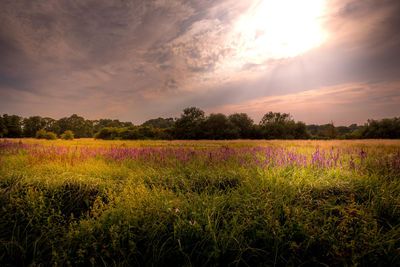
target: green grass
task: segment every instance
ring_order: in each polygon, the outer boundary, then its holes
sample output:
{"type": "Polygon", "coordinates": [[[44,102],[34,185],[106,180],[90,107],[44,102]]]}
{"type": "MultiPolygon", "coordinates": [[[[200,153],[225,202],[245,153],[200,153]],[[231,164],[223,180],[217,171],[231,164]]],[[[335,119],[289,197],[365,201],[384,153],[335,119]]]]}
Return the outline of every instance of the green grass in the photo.
{"type": "MultiPolygon", "coordinates": [[[[244,167],[234,161],[221,164],[207,165],[197,161],[173,166],[129,160],[121,162],[95,157],[76,162],[57,159],[37,159],[22,149],[15,154],[4,152],[0,154],[0,265],[5,266],[68,265],[119,266],[297,266],[386,265],[391,266],[400,265],[400,175],[395,172],[389,172],[372,165],[363,172],[346,168],[244,167]]],[[[70,141],[63,140],[51,141],[23,139],[23,143],[39,143],[47,146],[124,147],[179,147],[200,149],[205,148],[262,146],[285,147],[304,153],[314,151],[316,146],[328,149],[333,146],[345,149],[366,148],[373,154],[393,154],[400,149],[399,141],[202,141],[103,141],[87,139],[70,141]]]]}

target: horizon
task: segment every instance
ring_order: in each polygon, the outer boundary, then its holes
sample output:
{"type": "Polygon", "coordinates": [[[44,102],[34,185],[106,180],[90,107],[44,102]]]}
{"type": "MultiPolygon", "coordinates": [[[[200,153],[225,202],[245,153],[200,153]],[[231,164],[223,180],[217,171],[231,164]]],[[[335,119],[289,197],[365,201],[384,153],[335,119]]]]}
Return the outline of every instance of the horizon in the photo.
{"type": "Polygon", "coordinates": [[[289,113],[295,121],[319,125],[333,122],[335,126],[363,125],[367,120],[400,117],[400,53],[400,2],[393,0],[378,1],[338,0],[315,0],[304,2],[289,0],[276,2],[271,0],[166,1],[97,1],[87,0],[76,2],[59,0],[35,1],[3,1],[0,5],[0,113],[28,117],[37,115],[57,119],[75,114],[91,120],[103,118],[120,120],[139,125],[148,120],[158,118],[179,117],[185,107],[196,106],[207,114],[216,113],[226,114],[247,113],[257,124],[268,111],[289,113]]]}
{"type": "MultiPolygon", "coordinates": [[[[155,119],[168,119],[172,118],[174,121],[180,118],[183,112],[179,116],[171,117],[155,117],[139,123],[135,123],[131,121],[127,120],[121,120],[117,118],[87,118],[79,114],[75,113],[60,117],[54,117],[37,115],[33,115],[23,116],[19,114],[4,113],[0,113],[0,117],[4,115],[13,116],[11,115],[16,115],[22,118],[22,119],[32,117],[38,116],[42,118],[49,118],[59,120],[63,118],[67,118],[76,115],[82,117],[86,120],[94,121],[103,119],[108,120],[117,120],[120,122],[126,122],[131,123],[135,126],[140,126],[146,122],[155,119]]],[[[347,124],[338,124],[333,121],[326,122],[320,123],[307,123],[303,121],[297,120],[293,117],[293,115],[289,113],[291,119],[292,119],[296,122],[302,122],[309,126],[313,125],[317,125],[321,126],[326,125],[333,123],[334,127],[339,127],[343,126],[348,127],[354,124],[358,126],[362,126],[368,123],[368,120],[372,120],[379,121],[383,119],[395,119],[399,117],[387,117],[379,119],[371,118],[367,119],[365,122],[357,123],[359,122],[354,122],[347,124]]],[[[254,124],[258,125],[261,121],[253,120],[255,119],[249,116],[253,121],[254,124]]],[[[205,112],[206,119],[210,114],[219,114],[217,113],[209,113],[205,112]]],[[[220,113],[227,117],[233,114],[228,114],[220,113]]]]}

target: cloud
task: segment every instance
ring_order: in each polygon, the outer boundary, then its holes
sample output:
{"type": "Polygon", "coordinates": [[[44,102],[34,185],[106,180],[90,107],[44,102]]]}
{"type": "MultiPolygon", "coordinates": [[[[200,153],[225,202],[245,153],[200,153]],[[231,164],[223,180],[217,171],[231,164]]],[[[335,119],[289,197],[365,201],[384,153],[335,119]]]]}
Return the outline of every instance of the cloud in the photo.
{"type": "MultiPolygon", "coordinates": [[[[398,1],[378,0],[357,1],[353,0],[331,0],[322,19],[324,28],[330,37],[321,45],[294,57],[249,59],[243,56],[243,36],[236,28],[239,21],[260,1],[212,0],[191,1],[177,0],[134,0],[130,1],[108,0],[82,0],[78,1],[56,0],[21,1],[2,0],[0,6],[0,112],[30,115],[38,114],[55,117],[78,113],[89,118],[110,117],[137,123],[153,117],[178,115],[183,108],[192,105],[217,112],[229,106],[241,107],[241,112],[252,112],[258,116],[251,106],[246,109],[246,103],[272,97],[268,103],[278,105],[281,96],[294,95],[304,96],[300,92],[325,91],[325,98],[318,98],[330,103],[340,95],[337,91],[329,93],[322,88],[334,88],[345,85],[358,85],[365,90],[365,85],[377,80],[381,84],[396,84],[400,76],[400,25],[398,1]]],[[[390,105],[363,109],[367,114],[387,114],[399,111],[390,105]]],[[[374,94],[381,102],[386,101],[390,94],[378,88],[374,94]]],[[[291,108],[292,113],[307,121],[304,111],[291,108]]],[[[287,106],[298,106],[295,98],[292,105],[287,101],[287,106]]],[[[316,120],[311,113],[310,120],[316,120]]]]}
{"type": "Polygon", "coordinates": [[[363,1],[355,0],[336,0],[329,2],[330,16],[326,21],[325,27],[332,33],[332,42],[343,43],[350,45],[349,49],[367,48],[370,49],[381,49],[389,46],[397,45],[400,41],[399,33],[400,31],[400,19],[398,15],[400,11],[400,3],[395,0],[367,0],[363,1]]]}
{"type": "Polygon", "coordinates": [[[331,119],[337,124],[363,123],[372,118],[377,119],[394,116],[392,114],[400,114],[400,108],[398,104],[400,101],[400,82],[375,82],[371,83],[365,83],[343,84],[277,96],[271,96],[257,99],[234,105],[227,105],[216,108],[227,113],[240,112],[246,112],[255,118],[260,119],[266,113],[270,111],[279,112],[290,112],[298,120],[305,121],[309,123],[328,123],[331,119]]]}

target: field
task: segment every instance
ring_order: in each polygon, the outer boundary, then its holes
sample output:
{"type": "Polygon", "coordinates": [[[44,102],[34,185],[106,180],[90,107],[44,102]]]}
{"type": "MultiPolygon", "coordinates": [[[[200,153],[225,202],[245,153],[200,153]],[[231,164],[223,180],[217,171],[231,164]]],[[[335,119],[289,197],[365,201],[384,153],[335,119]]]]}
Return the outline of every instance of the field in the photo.
{"type": "Polygon", "coordinates": [[[400,265],[400,140],[325,141],[103,141],[90,139],[45,141],[30,139],[0,140],[0,266],[30,265],[159,266],[300,266],[385,265],[389,266],[400,265]]]}

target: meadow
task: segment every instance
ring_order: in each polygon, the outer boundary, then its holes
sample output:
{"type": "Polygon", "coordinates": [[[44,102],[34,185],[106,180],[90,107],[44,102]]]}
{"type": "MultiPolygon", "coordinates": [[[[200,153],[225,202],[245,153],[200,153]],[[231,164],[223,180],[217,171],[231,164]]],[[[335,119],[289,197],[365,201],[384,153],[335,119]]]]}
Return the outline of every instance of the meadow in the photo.
{"type": "Polygon", "coordinates": [[[305,141],[253,140],[211,141],[111,141],[89,139],[63,140],[1,139],[0,145],[0,266],[70,266],[287,266],[400,265],[400,140],[305,141]]]}

